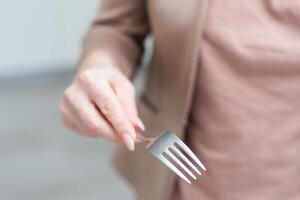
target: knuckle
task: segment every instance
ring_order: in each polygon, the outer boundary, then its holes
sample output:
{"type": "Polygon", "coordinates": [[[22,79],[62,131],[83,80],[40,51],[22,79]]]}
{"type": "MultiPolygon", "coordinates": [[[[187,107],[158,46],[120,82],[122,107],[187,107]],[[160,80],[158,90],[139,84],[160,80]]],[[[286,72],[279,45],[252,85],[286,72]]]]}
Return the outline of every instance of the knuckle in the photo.
{"type": "Polygon", "coordinates": [[[102,105],[101,110],[104,115],[110,118],[111,117],[113,117],[115,113],[114,112],[114,106],[109,100],[103,99],[102,101],[102,105]]]}
{"type": "Polygon", "coordinates": [[[72,102],[74,98],[74,93],[72,87],[70,87],[66,89],[64,93],[64,99],[68,101],[68,102],[72,102]]]}
{"type": "Polygon", "coordinates": [[[79,74],[77,79],[80,84],[85,85],[89,85],[93,83],[94,82],[94,78],[93,73],[91,70],[86,70],[84,71],[79,74]]]}
{"type": "Polygon", "coordinates": [[[84,124],[84,126],[86,130],[87,133],[89,134],[93,134],[93,135],[98,133],[100,129],[99,124],[92,120],[87,120],[84,124]]]}

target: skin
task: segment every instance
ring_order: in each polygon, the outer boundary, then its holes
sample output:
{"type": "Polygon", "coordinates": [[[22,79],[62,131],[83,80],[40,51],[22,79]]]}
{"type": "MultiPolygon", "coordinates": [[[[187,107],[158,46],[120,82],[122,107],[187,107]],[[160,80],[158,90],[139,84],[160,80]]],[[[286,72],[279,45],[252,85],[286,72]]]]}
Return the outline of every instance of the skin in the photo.
{"type": "Polygon", "coordinates": [[[132,151],[134,150],[134,145],[138,140],[136,136],[137,131],[142,131],[145,129],[143,124],[138,115],[135,100],[135,89],[133,85],[127,77],[112,61],[109,55],[102,52],[95,52],[86,58],[81,64],[75,76],[73,81],[66,89],[63,97],[59,105],[59,107],[63,122],[66,127],[82,135],[92,137],[99,137],[107,139],[114,142],[123,143],[132,151]]]}

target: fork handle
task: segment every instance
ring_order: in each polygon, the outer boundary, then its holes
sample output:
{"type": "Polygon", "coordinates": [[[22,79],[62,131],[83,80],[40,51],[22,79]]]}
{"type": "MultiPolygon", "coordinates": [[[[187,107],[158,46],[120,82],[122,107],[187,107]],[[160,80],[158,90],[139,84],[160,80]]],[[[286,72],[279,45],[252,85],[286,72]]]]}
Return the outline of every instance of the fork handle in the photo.
{"type": "Polygon", "coordinates": [[[142,132],[138,132],[136,137],[138,141],[136,142],[146,142],[151,140],[152,142],[153,138],[150,138],[145,136],[140,133],[142,132]]]}
{"type": "Polygon", "coordinates": [[[155,139],[153,138],[147,137],[143,135],[139,132],[137,132],[137,134],[136,138],[138,143],[146,143],[145,147],[146,145],[146,147],[153,143],[155,139]]]}

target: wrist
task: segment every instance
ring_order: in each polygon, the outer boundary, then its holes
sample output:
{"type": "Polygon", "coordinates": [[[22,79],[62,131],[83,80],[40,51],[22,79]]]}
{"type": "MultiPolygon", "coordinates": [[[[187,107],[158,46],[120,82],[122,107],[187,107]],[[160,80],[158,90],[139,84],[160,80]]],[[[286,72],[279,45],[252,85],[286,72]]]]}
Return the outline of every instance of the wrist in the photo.
{"type": "Polygon", "coordinates": [[[123,72],[122,71],[114,61],[114,60],[107,52],[101,51],[96,51],[92,52],[84,58],[81,61],[77,70],[77,74],[85,70],[90,69],[94,69],[111,68],[115,68],[121,72],[123,72]]]}

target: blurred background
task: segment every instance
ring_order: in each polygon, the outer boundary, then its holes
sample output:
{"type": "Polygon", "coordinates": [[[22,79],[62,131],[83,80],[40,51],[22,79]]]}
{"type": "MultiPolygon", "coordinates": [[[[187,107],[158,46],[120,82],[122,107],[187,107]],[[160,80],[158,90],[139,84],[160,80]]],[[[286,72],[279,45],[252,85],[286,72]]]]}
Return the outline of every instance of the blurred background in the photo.
{"type": "Polygon", "coordinates": [[[84,138],[70,132],[63,127],[58,110],[58,104],[64,89],[72,79],[80,51],[80,47],[83,37],[101,2],[100,0],[73,1],[69,0],[29,0],[25,1],[9,0],[1,0],[0,15],[1,34],[0,39],[0,150],[0,200],[66,200],[133,199],[133,193],[125,182],[120,179],[112,167],[110,157],[115,145],[108,142],[96,139],[84,138]]]}

